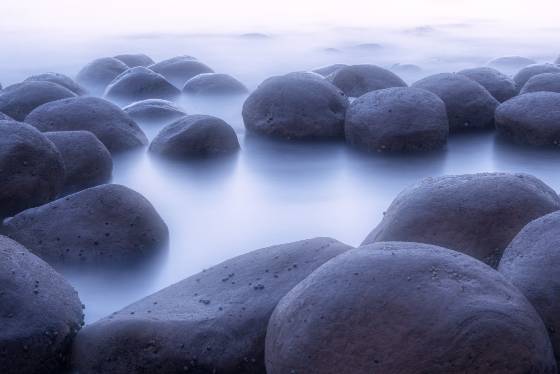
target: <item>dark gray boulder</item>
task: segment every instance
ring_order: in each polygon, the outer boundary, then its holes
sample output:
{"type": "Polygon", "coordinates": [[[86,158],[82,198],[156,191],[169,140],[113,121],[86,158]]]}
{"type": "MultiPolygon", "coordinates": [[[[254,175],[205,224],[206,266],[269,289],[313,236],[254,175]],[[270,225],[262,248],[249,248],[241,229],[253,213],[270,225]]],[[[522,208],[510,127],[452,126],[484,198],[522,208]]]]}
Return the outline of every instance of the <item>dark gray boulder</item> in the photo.
{"type": "Polygon", "coordinates": [[[429,91],[413,88],[399,87],[373,91],[362,96],[351,103],[347,111],[345,125],[346,142],[352,145],[370,151],[410,151],[431,150],[441,148],[446,144],[449,130],[445,104],[439,97],[429,91]]]}
{"type": "Polygon", "coordinates": [[[74,93],[79,96],[87,94],[87,90],[83,87],[77,83],[71,78],[63,74],[50,72],[46,72],[48,73],[44,73],[31,76],[26,79],[25,82],[34,81],[45,81],[57,84],[66,88],[74,93]]]}
{"type": "Polygon", "coordinates": [[[331,74],[344,67],[345,67],[349,66],[345,64],[333,64],[331,65],[323,66],[312,70],[312,72],[319,74],[325,77],[326,77],[331,74]]]}
{"type": "Polygon", "coordinates": [[[56,147],[60,153],[64,163],[65,169],[64,192],[73,192],[108,182],[111,178],[113,166],[112,157],[108,150],[94,134],[88,131],[61,131],[43,133],[56,147]]]}
{"type": "Polygon", "coordinates": [[[108,99],[113,101],[121,105],[127,105],[134,102],[147,99],[157,99],[172,100],[176,98],[180,95],[180,90],[175,87],[160,74],[156,73],[145,67],[134,67],[124,72],[113,80],[107,87],[104,96],[108,99]]]}
{"type": "Polygon", "coordinates": [[[235,132],[231,126],[219,118],[207,115],[189,115],[179,119],[163,128],[153,140],[150,145],[149,151],[160,155],[179,159],[197,157],[203,157],[223,155],[235,152],[239,149],[239,143],[235,132]]]}
{"type": "Polygon", "coordinates": [[[545,73],[560,73],[560,66],[553,64],[546,63],[544,64],[536,64],[530,65],[522,69],[515,75],[513,79],[518,89],[521,90],[530,78],[537,75],[545,73]]]}
{"type": "Polygon", "coordinates": [[[505,277],[525,295],[535,308],[542,318],[547,328],[554,349],[557,362],[560,361],[560,276],[558,270],[560,266],[560,212],[554,212],[533,221],[523,228],[506,249],[500,262],[498,269],[505,277]]]}
{"type": "Polygon", "coordinates": [[[334,258],[316,270],[281,299],[270,318],[266,339],[266,373],[271,374],[300,373],[312,374],[365,373],[434,374],[482,373],[489,374],[513,373],[518,374],[532,373],[555,374],[556,367],[551,345],[542,321],[524,296],[499,273],[482,263],[465,255],[443,248],[419,243],[387,242],[349,251],[334,258]]]}
{"type": "Polygon", "coordinates": [[[187,113],[175,103],[169,101],[158,99],[147,99],[149,100],[144,100],[133,103],[123,108],[124,111],[137,122],[148,123],[167,123],[185,116],[187,113]]]}
{"type": "Polygon", "coordinates": [[[193,77],[186,82],[183,88],[183,92],[188,95],[201,96],[226,95],[239,95],[247,93],[248,89],[237,79],[227,74],[211,73],[204,73],[193,77]]]}
{"type": "Polygon", "coordinates": [[[4,231],[6,235],[22,244],[33,253],[53,265],[87,266],[104,265],[130,265],[136,262],[147,260],[165,249],[168,241],[168,230],[166,225],[148,200],[138,193],[124,186],[113,184],[105,184],[80,191],[42,206],[26,210],[5,221],[4,231]]]}
{"type": "Polygon", "coordinates": [[[267,324],[271,314],[278,301],[293,287],[323,263],[349,249],[346,245],[329,238],[317,238],[257,250],[229,260],[188,278],[131,305],[122,310],[86,327],[76,339],[73,358],[75,366],[81,374],[98,373],[173,373],[178,372],[248,374],[264,373],[264,347],[267,324]]]}
{"type": "Polygon", "coordinates": [[[70,352],[73,339],[83,323],[82,305],[77,293],[64,278],[43,261],[29,252],[26,248],[6,237],[0,235],[0,320],[1,324],[0,335],[0,367],[3,374],[45,374],[66,372],[70,358],[70,352]]]}
{"type": "Polygon", "coordinates": [[[7,87],[0,92],[0,111],[17,121],[23,121],[28,114],[40,105],[50,102],[62,99],[77,96],[73,92],[62,86],[51,82],[41,81],[28,81],[16,84],[7,87]]]}
{"type": "Polygon", "coordinates": [[[145,135],[132,118],[117,106],[104,99],[93,97],[77,97],[44,104],[37,108],[25,118],[25,122],[30,124],[44,132],[85,130],[93,133],[107,148],[112,153],[123,151],[143,146],[148,142],[145,135]]]}
{"type": "Polygon", "coordinates": [[[538,63],[535,60],[519,56],[507,56],[505,57],[500,57],[492,60],[487,63],[488,66],[499,70],[507,73],[516,72],[525,67],[534,64],[538,63]]]}
{"type": "Polygon", "coordinates": [[[473,174],[427,178],[401,192],[390,205],[381,222],[368,236],[361,245],[387,241],[397,241],[418,242],[443,246],[472,256],[492,266],[497,266],[504,250],[516,234],[529,222],[539,217],[560,209],[560,199],[552,189],[535,177],[525,174],[491,173],[473,174]]]}
{"type": "Polygon", "coordinates": [[[149,66],[151,70],[164,76],[169,81],[177,87],[182,88],[189,79],[199,74],[207,73],[211,73],[215,72],[211,68],[190,56],[180,56],[165,60],[149,66]]]}
{"type": "Polygon", "coordinates": [[[523,94],[535,92],[551,92],[560,93],[560,73],[544,73],[533,76],[529,79],[521,89],[520,94],[523,94]]]}
{"type": "Polygon", "coordinates": [[[144,54],[122,54],[113,57],[118,60],[124,63],[131,68],[141,66],[146,67],[155,63],[152,58],[144,54]]]}
{"type": "Polygon", "coordinates": [[[493,68],[487,67],[477,67],[479,68],[466,69],[458,72],[458,74],[463,75],[475,81],[487,89],[490,94],[500,102],[503,102],[517,95],[518,91],[513,80],[506,75],[493,68]]]}
{"type": "Polygon", "coordinates": [[[3,113],[0,112],[0,121],[13,121],[13,119],[7,115],[3,113]]]}
{"type": "Polygon", "coordinates": [[[55,145],[36,129],[26,124],[13,121],[0,121],[0,220],[28,208],[43,204],[55,198],[62,192],[65,176],[65,172],[63,160],[55,145]]]}
{"type": "Polygon", "coordinates": [[[88,89],[92,94],[99,95],[103,94],[108,84],[112,82],[116,77],[128,69],[130,67],[118,59],[111,57],[106,57],[97,59],[89,63],[80,70],[76,77],[77,82],[88,89]]]}
{"type": "Polygon", "coordinates": [[[420,80],[413,84],[412,87],[428,90],[440,97],[446,105],[447,113],[451,132],[455,131],[475,128],[479,129],[484,128],[492,128],[494,124],[494,112],[499,103],[483,86],[473,80],[462,75],[449,73],[443,73],[430,76],[420,80]]]}
{"type": "Polygon", "coordinates": [[[245,126],[250,132],[286,139],[329,139],[342,137],[344,132],[344,121],[348,100],[345,94],[318,74],[304,72],[306,73],[292,73],[282,76],[276,76],[268,79],[261,83],[256,90],[252,92],[243,105],[242,114],[245,126]]]}
{"type": "Polygon", "coordinates": [[[375,65],[352,65],[338,69],[327,77],[331,82],[345,93],[348,97],[358,97],[368,92],[381,89],[396,87],[406,87],[407,85],[402,79],[392,72],[388,70],[375,65]]]}
{"type": "Polygon", "coordinates": [[[560,111],[553,108],[560,108],[560,93],[548,92],[535,92],[521,95],[514,98],[503,103],[497,108],[495,116],[496,128],[498,133],[518,143],[536,146],[544,146],[551,145],[556,146],[560,145],[560,111]]]}

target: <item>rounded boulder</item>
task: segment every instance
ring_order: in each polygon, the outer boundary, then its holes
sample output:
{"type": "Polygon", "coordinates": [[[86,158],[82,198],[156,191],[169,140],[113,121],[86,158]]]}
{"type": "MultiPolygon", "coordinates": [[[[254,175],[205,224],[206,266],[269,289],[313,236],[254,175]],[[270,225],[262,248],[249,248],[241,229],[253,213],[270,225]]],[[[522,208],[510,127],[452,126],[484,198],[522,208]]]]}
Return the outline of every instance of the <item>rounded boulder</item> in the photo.
{"type": "Polygon", "coordinates": [[[514,77],[513,79],[518,89],[522,89],[529,79],[537,75],[547,73],[560,73],[560,66],[554,64],[547,63],[543,64],[535,64],[527,66],[519,71],[514,77]]]}
{"type": "Polygon", "coordinates": [[[345,93],[349,97],[358,97],[368,92],[383,89],[395,87],[406,87],[407,85],[403,80],[394,73],[388,70],[375,65],[353,65],[343,67],[333,72],[328,78],[331,82],[345,93]]]}
{"type": "Polygon", "coordinates": [[[64,87],[76,94],[76,95],[81,96],[87,94],[87,92],[84,87],[83,87],[77,83],[71,78],[63,74],[50,72],[39,74],[28,77],[25,81],[44,81],[54,83],[64,87]]]}
{"type": "Polygon", "coordinates": [[[527,66],[538,63],[534,60],[529,58],[518,56],[506,56],[504,57],[500,57],[492,60],[487,63],[487,66],[494,68],[507,73],[514,73],[527,66]]]}
{"type": "Polygon", "coordinates": [[[316,73],[325,77],[326,77],[340,69],[344,67],[347,67],[348,65],[338,63],[340,64],[335,64],[324,66],[317,68],[313,69],[312,72],[316,73]]]}
{"type": "Polygon", "coordinates": [[[520,94],[523,94],[535,92],[551,92],[560,93],[560,73],[544,73],[533,76],[529,79],[521,89],[520,94]]]}
{"type": "Polygon", "coordinates": [[[150,123],[164,123],[173,121],[186,115],[186,112],[176,104],[170,101],[158,99],[148,99],[133,103],[123,108],[123,110],[137,122],[150,123]]]}
{"type": "Polygon", "coordinates": [[[458,74],[463,75],[475,81],[487,89],[490,94],[500,102],[503,102],[517,95],[518,91],[513,80],[506,75],[495,69],[488,67],[481,67],[477,68],[467,69],[458,72],[458,74]]]}
{"type": "Polygon", "coordinates": [[[92,93],[96,95],[101,95],[109,84],[118,76],[127,70],[130,67],[123,62],[115,58],[109,57],[97,59],[89,63],[80,70],[76,77],[77,82],[88,89],[92,93]]]}
{"type": "Polygon", "coordinates": [[[248,89],[237,79],[227,74],[211,73],[202,73],[188,80],[183,87],[183,91],[185,94],[197,96],[212,96],[235,95],[239,95],[247,93],[248,89]]]}
{"type": "Polygon", "coordinates": [[[151,70],[164,76],[169,81],[177,87],[182,88],[188,80],[199,74],[208,73],[213,73],[214,71],[209,67],[201,62],[190,56],[179,56],[165,60],[149,66],[151,70]]]}
{"type": "Polygon", "coordinates": [[[113,57],[118,60],[124,63],[131,68],[141,66],[146,67],[155,63],[150,57],[144,54],[122,54],[113,57]]]}

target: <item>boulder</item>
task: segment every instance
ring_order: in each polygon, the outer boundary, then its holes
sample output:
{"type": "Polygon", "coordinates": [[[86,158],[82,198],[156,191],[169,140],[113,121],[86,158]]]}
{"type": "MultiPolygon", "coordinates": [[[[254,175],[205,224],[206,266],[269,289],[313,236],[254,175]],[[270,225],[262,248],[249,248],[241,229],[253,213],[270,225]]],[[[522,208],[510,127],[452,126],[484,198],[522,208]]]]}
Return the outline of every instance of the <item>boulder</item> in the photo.
{"type": "Polygon", "coordinates": [[[150,57],[144,54],[122,54],[113,57],[118,60],[124,63],[131,68],[141,66],[146,67],[155,63],[150,57]]]}
{"type": "Polygon", "coordinates": [[[517,56],[508,56],[504,57],[500,57],[492,60],[487,63],[487,66],[492,67],[501,71],[508,72],[506,73],[516,72],[525,67],[529,65],[536,64],[536,61],[528,58],[517,56]]]}
{"type": "Polygon", "coordinates": [[[535,92],[543,92],[541,91],[560,93],[560,73],[544,73],[533,76],[529,79],[521,89],[520,94],[523,94],[535,92]]]}
{"type": "Polygon", "coordinates": [[[37,108],[25,118],[25,122],[31,124],[43,132],[84,130],[92,132],[107,148],[112,153],[123,151],[143,146],[148,142],[145,135],[132,118],[117,106],[104,99],[93,97],[76,97],[45,104],[37,108]]]}
{"type": "Polygon", "coordinates": [[[413,64],[404,64],[396,63],[398,64],[393,64],[390,68],[390,70],[398,74],[408,74],[406,75],[418,74],[422,73],[422,68],[417,65],[413,64]]]}
{"type": "Polygon", "coordinates": [[[165,60],[149,66],[151,70],[164,76],[169,81],[177,87],[182,88],[189,79],[199,74],[206,73],[211,73],[215,72],[211,68],[190,56],[180,56],[165,60]]]}
{"type": "Polygon", "coordinates": [[[560,209],[560,199],[552,189],[535,177],[525,174],[491,173],[473,174],[427,178],[401,192],[390,205],[381,222],[368,236],[361,245],[385,241],[397,241],[418,242],[443,246],[472,256],[492,266],[497,266],[504,250],[516,234],[530,221],[554,211],[560,209]]]}
{"type": "Polygon", "coordinates": [[[270,319],[266,339],[266,372],[270,374],[300,373],[313,374],[350,373],[354,374],[377,373],[415,374],[420,373],[443,374],[474,373],[496,374],[557,373],[550,342],[542,321],[524,296],[499,273],[482,263],[465,255],[443,248],[419,243],[387,242],[349,251],[336,257],[318,268],[280,300],[270,319]]]}
{"type": "Polygon", "coordinates": [[[231,259],[164,289],[119,311],[85,328],[79,335],[74,346],[74,363],[80,374],[99,373],[171,373],[182,372],[205,373],[264,373],[264,344],[268,320],[278,301],[293,287],[323,263],[349,249],[346,245],[329,238],[317,238],[257,250],[231,259]]]}
{"type": "Polygon", "coordinates": [[[257,89],[253,91],[244,103],[242,113],[245,126],[249,131],[265,135],[287,139],[326,139],[339,138],[343,136],[345,115],[348,104],[348,99],[344,93],[326,80],[314,73],[291,73],[286,75],[269,78],[259,85],[257,89]]]}
{"type": "Polygon", "coordinates": [[[44,81],[53,83],[57,84],[66,88],[74,93],[79,96],[86,95],[87,93],[86,89],[77,83],[71,78],[63,74],[50,72],[46,72],[48,73],[44,73],[31,76],[26,79],[25,82],[34,81],[44,81]]]}
{"type": "Polygon", "coordinates": [[[439,97],[429,91],[413,88],[399,87],[373,91],[360,97],[351,103],[347,111],[345,125],[346,141],[352,145],[370,151],[410,151],[431,150],[443,147],[446,143],[449,130],[445,104],[439,97]]]}
{"type": "Polygon", "coordinates": [[[506,75],[493,68],[487,67],[481,67],[477,68],[467,69],[458,72],[458,74],[463,75],[475,81],[487,89],[490,94],[499,102],[503,102],[517,95],[518,91],[513,80],[506,75]]]}
{"type": "Polygon", "coordinates": [[[7,115],[3,113],[0,112],[0,121],[13,121],[13,119],[7,115]]]}
{"type": "Polygon", "coordinates": [[[18,121],[23,121],[28,114],[40,105],[58,100],[77,96],[73,92],[58,84],[45,81],[27,81],[21,83],[15,84],[7,87],[0,92],[0,112],[1,112],[18,121]]]}
{"type": "Polygon", "coordinates": [[[451,132],[461,130],[474,128],[478,129],[485,128],[492,128],[494,124],[494,112],[499,103],[483,86],[473,80],[462,75],[449,73],[443,73],[430,76],[418,81],[411,86],[413,87],[428,90],[440,97],[446,105],[447,113],[451,132]]]}
{"type": "Polygon", "coordinates": [[[235,152],[240,148],[239,143],[235,132],[231,126],[219,118],[207,115],[187,115],[164,127],[152,141],[149,150],[160,155],[179,159],[197,157],[202,157],[223,155],[235,152]]]}
{"type": "Polygon", "coordinates": [[[338,63],[340,64],[335,64],[324,66],[317,68],[313,69],[312,72],[316,73],[322,76],[326,77],[344,67],[347,67],[348,65],[338,63]]]}
{"type": "Polygon", "coordinates": [[[104,265],[128,265],[148,259],[166,248],[168,237],[168,230],[166,225],[148,200],[138,193],[124,186],[113,184],[105,184],[80,191],[42,206],[26,210],[5,221],[4,233],[28,248],[31,252],[53,265],[86,266],[104,265]]]}
{"type": "Polygon", "coordinates": [[[188,80],[183,87],[183,92],[188,95],[201,96],[224,95],[238,95],[247,93],[248,89],[237,79],[227,74],[209,73],[202,73],[188,80]]]}
{"type": "Polygon", "coordinates": [[[338,69],[327,77],[331,82],[345,93],[348,97],[358,97],[368,92],[381,89],[396,87],[406,87],[407,85],[404,81],[391,71],[374,65],[352,65],[338,69]]]}
{"type": "Polygon", "coordinates": [[[530,65],[522,69],[515,75],[513,79],[518,89],[521,90],[528,80],[534,76],[545,73],[560,73],[560,66],[553,64],[546,63],[544,64],[536,64],[530,65]]]}
{"type": "Polygon", "coordinates": [[[169,101],[158,99],[147,99],[149,100],[144,100],[133,103],[123,108],[124,111],[137,122],[148,123],[164,123],[173,121],[186,115],[187,113],[176,104],[169,101]]]}
{"type": "Polygon", "coordinates": [[[65,173],[63,160],[60,153],[51,141],[33,127],[26,124],[13,121],[0,121],[0,220],[28,208],[43,204],[57,197],[63,188],[65,173]]]}
{"type": "Polygon", "coordinates": [[[88,131],[61,131],[43,133],[56,147],[60,153],[65,167],[65,172],[64,188],[65,192],[73,192],[108,182],[111,178],[113,166],[111,155],[107,149],[95,135],[88,131]]]}
{"type": "Polygon", "coordinates": [[[106,57],[97,59],[89,63],[80,70],[76,77],[77,82],[88,89],[92,94],[99,95],[103,94],[106,87],[119,75],[128,69],[130,67],[118,59],[111,57],[106,57]]]}
{"type": "Polygon", "coordinates": [[[77,293],[64,278],[43,261],[29,252],[26,248],[6,237],[0,235],[0,318],[1,323],[0,336],[0,366],[3,374],[42,374],[66,372],[68,366],[72,341],[83,323],[82,305],[77,293]]]}

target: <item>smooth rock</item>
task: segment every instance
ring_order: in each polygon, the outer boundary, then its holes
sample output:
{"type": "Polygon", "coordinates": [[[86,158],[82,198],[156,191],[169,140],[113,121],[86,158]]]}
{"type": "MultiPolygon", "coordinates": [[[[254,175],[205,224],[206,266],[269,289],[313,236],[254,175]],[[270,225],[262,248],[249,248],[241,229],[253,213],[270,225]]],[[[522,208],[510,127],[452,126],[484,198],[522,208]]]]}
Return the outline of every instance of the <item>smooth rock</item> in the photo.
{"type": "Polygon", "coordinates": [[[312,70],[312,72],[319,74],[325,77],[335,72],[344,67],[345,67],[349,66],[345,64],[333,64],[331,65],[323,66],[312,70]]]}
{"type": "Polygon", "coordinates": [[[528,80],[534,76],[545,73],[560,73],[560,66],[553,64],[545,63],[547,64],[538,64],[530,65],[522,69],[515,75],[513,79],[518,89],[521,90],[528,80]]]}
{"type": "Polygon", "coordinates": [[[551,92],[560,93],[560,73],[544,73],[533,76],[529,79],[521,89],[520,94],[523,94],[535,92],[551,92]]]}
{"type": "Polygon", "coordinates": [[[209,73],[204,73],[195,76],[186,82],[183,88],[183,92],[186,94],[198,96],[227,95],[239,95],[247,93],[248,89],[237,79],[227,74],[209,73]]]}
{"type": "Polygon", "coordinates": [[[13,119],[7,115],[3,113],[0,112],[0,121],[13,121],[13,119]]]}
{"type": "Polygon", "coordinates": [[[128,69],[130,67],[118,59],[111,57],[106,57],[97,59],[89,63],[80,70],[76,77],[76,81],[88,89],[92,94],[99,95],[103,94],[107,86],[119,75],[128,69]]]}
{"type": "Polygon", "coordinates": [[[46,72],[48,73],[44,73],[31,76],[26,79],[25,82],[34,81],[45,81],[57,84],[66,88],[74,93],[79,96],[86,95],[88,91],[83,87],[77,83],[71,78],[63,74],[50,72],[46,72]]]}
{"type": "Polygon", "coordinates": [[[118,60],[124,63],[131,68],[141,66],[146,67],[155,63],[150,57],[144,54],[122,54],[113,57],[118,60]]]}
{"type": "Polygon", "coordinates": [[[475,81],[487,89],[490,94],[499,102],[503,102],[517,95],[518,91],[513,80],[506,75],[495,69],[488,67],[481,67],[477,68],[467,69],[458,72],[457,74],[463,75],[475,81]]]}
{"type": "Polygon", "coordinates": [[[123,108],[123,110],[137,122],[150,123],[167,123],[173,121],[186,115],[187,113],[175,103],[169,101],[158,99],[149,99],[133,103],[123,108]]]}
{"type": "Polygon", "coordinates": [[[182,88],[189,79],[199,74],[206,73],[211,73],[215,72],[211,68],[190,56],[180,56],[165,60],[149,66],[151,70],[164,76],[169,81],[177,87],[182,88]]]}
{"type": "Polygon", "coordinates": [[[488,66],[503,71],[508,72],[506,73],[516,72],[525,67],[530,65],[538,63],[535,60],[523,57],[517,56],[507,56],[505,57],[500,57],[492,60],[487,63],[488,66]]]}
{"type": "Polygon", "coordinates": [[[406,87],[407,85],[402,79],[392,72],[386,69],[373,65],[350,65],[352,66],[342,67],[327,77],[332,83],[343,91],[348,97],[358,97],[368,92],[383,89],[395,87],[406,87]]]}

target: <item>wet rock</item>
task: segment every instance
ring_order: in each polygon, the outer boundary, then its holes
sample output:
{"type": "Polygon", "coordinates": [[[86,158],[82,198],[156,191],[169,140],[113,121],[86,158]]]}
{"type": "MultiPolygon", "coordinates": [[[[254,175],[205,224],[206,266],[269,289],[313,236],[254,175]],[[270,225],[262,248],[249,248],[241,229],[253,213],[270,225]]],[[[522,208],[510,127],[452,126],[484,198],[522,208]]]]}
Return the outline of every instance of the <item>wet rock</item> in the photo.
{"type": "Polygon", "coordinates": [[[523,94],[535,92],[551,92],[560,93],[560,73],[544,73],[533,76],[529,79],[521,89],[520,94],[523,94]]]}
{"type": "Polygon", "coordinates": [[[516,85],[519,90],[526,84],[528,80],[534,76],[545,73],[560,73],[560,66],[555,65],[546,63],[547,64],[538,64],[530,65],[522,69],[515,75],[513,79],[516,85]]]}
{"type": "Polygon", "coordinates": [[[499,102],[503,102],[517,95],[518,91],[513,80],[506,75],[493,68],[487,67],[481,67],[477,68],[467,69],[458,72],[458,74],[463,75],[475,81],[487,89],[490,94],[499,102]]]}
{"type": "Polygon", "coordinates": [[[99,95],[103,94],[107,86],[118,76],[128,69],[130,67],[116,58],[107,57],[94,60],[82,68],[76,77],[76,81],[88,89],[92,94],[99,95]]]}
{"type": "Polygon", "coordinates": [[[190,56],[180,56],[165,60],[149,66],[151,70],[162,75],[173,84],[177,87],[182,88],[189,79],[199,74],[207,73],[211,73],[215,72],[211,68],[190,56]]]}
{"type": "Polygon", "coordinates": [[[500,262],[498,269],[507,279],[523,293],[532,304],[545,322],[554,349],[557,363],[560,359],[560,295],[558,291],[560,287],[560,275],[558,271],[560,264],[560,212],[554,212],[533,221],[523,228],[506,249],[500,262]]]}
{"type": "Polygon", "coordinates": [[[507,101],[499,106],[496,111],[496,128],[498,133],[519,143],[540,146],[552,145],[556,146],[560,145],[560,112],[550,108],[560,108],[560,93],[546,92],[537,92],[521,95],[507,101]]]}
{"type": "Polygon", "coordinates": [[[335,72],[344,67],[345,67],[349,66],[345,64],[331,64],[333,65],[329,65],[317,68],[312,70],[312,72],[316,73],[325,77],[335,72]]]}
{"type": "Polygon", "coordinates": [[[0,121],[0,220],[28,208],[43,204],[55,198],[62,191],[65,175],[63,159],[53,143],[33,127],[26,124],[13,121],[0,121]]]}
{"type": "Polygon", "coordinates": [[[86,89],[77,83],[71,78],[63,74],[50,72],[46,72],[48,73],[44,73],[31,76],[26,79],[25,82],[34,81],[45,81],[57,84],[66,88],[74,93],[79,96],[87,94],[86,89]]]}
{"type": "Polygon", "coordinates": [[[144,373],[153,372],[168,373],[177,372],[212,373],[264,373],[264,344],[267,324],[273,309],[282,296],[319,266],[333,257],[345,252],[349,247],[332,239],[318,238],[261,249],[231,259],[184,280],[135,303],[116,313],[86,327],[79,335],[74,346],[74,364],[81,374],[96,373],[144,373]]]}
{"type": "Polygon", "coordinates": [[[29,252],[26,248],[4,236],[0,236],[0,318],[1,323],[0,336],[0,366],[3,374],[52,373],[61,373],[68,366],[72,341],[83,322],[82,305],[77,293],[64,278],[43,261],[29,252]]]}
{"type": "Polygon", "coordinates": [[[134,67],[126,71],[114,79],[107,87],[105,93],[105,97],[120,104],[126,105],[138,101],[148,99],[159,99],[170,100],[174,99],[180,95],[180,91],[163,77],[161,74],[156,73],[145,67],[134,67]]]}
{"type": "Polygon", "coordinates": [[[449,130],[445,104],[439,97],[429,91],[413,88],[399,87],[370,92],[360,97],[351,103],[347,111],[345,126],[346,141],[350,144],[369,151],[410,151],[431,150],[443,147],[446,143],[449,130]]]}
{"type": "Polygon", "coordinates": [[[56,146],[62,157],[66,172],[65,177],[64,188],[65,192],[73,192],[108,182],[111,178],[113,166],[111,155],[105,146],[98,139],[94,134],[88,131],[63,131],[59,132],[47,132],[43,134],[56,146]]]}
{"type": "Polygon", "coordinates": [[[177,105],[174,103],[169,101],[158,99],[149,99],[130,104],[122,109],[137,122],[150,123],[164,123],[173,121],[186,115],[187,113],[177,105]]]}
{"type": "Polygon", "coordinates": [[[237,137],[233,128],[224,121],[216,117],[205,115],[189,115],[181,118],[163,128],[150,144],[150,151],[164,156],[181,159],[185,158],[214,156],[227,154],[235,152],[239,149],[239,143],[237,137]]]}
{"type": "Polygon", "coordinates": [[[351,65],[337,70],[327,77],[332,83],[343,91],[348,97],[358,97],[368,92],[381,89],[396,87],[406,87],[407,85],[404,81],[391,71],[374,65],[351,65]]]}
{"type": "Polygon", "coordinates": [[[155,63],[150,57],[144,54],[122,54],[113,57],[118,60],[119,60],[131,68],[141,66],[146,67],[155,63]]]}
{"type": "Polygon", "coordinates": [[[222,95],[238,95],[247,93],[248,89],[239,81],[235,78],[227,74],[209,73],[202,73],[188,80],[184,86],[183,91],[185,94],[201,96],[222,95]]]}
{"type": "Polygon", "coordinates": [[[7,115],[3,113],[0,112],[0,121],[13,121],[13,119],[7,115]]]}
{"type": "Polygon", "coordinates": [[[451,132],[461,130],[475,128],[492,128],[494,124],[494,112],[499,103],[483,86],[473,80],[462,75],[449,73],[443,73],[427,77],[413,84],[412,87],[428,90],[440,97],[446,105],[450,129],[451,132]]]}
{"type": "Polygon", "coordinates": [[[265,135],[287,139],[329,139],[342,137],[344,130],[344,121],[348,100],[344,93],[326,80],[314,73],[292,73],[282,76],[275,76],[264,81],[248,98],[244,103],[242,113],[245,126],[249,131],[265,135]]]}
{"type": "Polygon", "coordinates": [[[112,153],[123,151],[143,146],[147,143],[147,138],[132,118],[117,106],[101,98],[89,97],[77,97],[49,103],[41,106],[36,109],[26,117],[25,122],[31,124],[43,132],[84,130],[92,132],[107,148],[112,153]]]}
{"type": "Polygon", "coordinates": [[[164,250],[168,239],[168,228],[148,200],[138,193],[124,186],[113,184],[105,184],[80,191],[42,206],[26,210],[5,221],[4,233],[28,248],[31,252],[54,265],[128,265],[150,258],[164,250]]]}
{"type": "Polygon", "coordinates": [[[516,72],[525,67],[529,65],[536,64],[536,61],[528,58],[517,56],[505,56],[507,57],[502,57],[494,59],[488,62],[487,66],[503,71],[507,73],[516,72]]]}
{"type": "Polygon", "coordinates": [[[385,241],[396,241],[419,242],[443,246],[472,256],[492,266],[497,266],[503,251],[515,235],[530,221],[549,213],[560,209],[560,199],[552,189],[535,177],[525,174],[491,173],[481,173],[431,178],[427,178],[401,192],[390,205],[381,222],[364,241],[362,245],[385,241]]]}
{"type": "Polygon", "coordinates": [[[23,121],[26,116],[33,110],[39,106],[46,103],[62,99],[76,96],[73,92],[57,84],[44,81],[28,81],[8,86],[0,92],[0,112],[1,112],[18,121],[23,121]]]}
{"type": "Polygon", "coordinates": [[[266,339],[266,372],[270,374],[299,373],[316,374],[354,373],[386,373],[415,374],[420,372],[440,374],[459,373],[481,373],[490,374],[513,373],[556,373],[556,367],[549,339],[542,321],[524,296],[500,274],[482,263],[462,254],[424,243],[379,243],[342,254],[320,267],[283,297],[275,309],[269,323],[266,339]]]}

